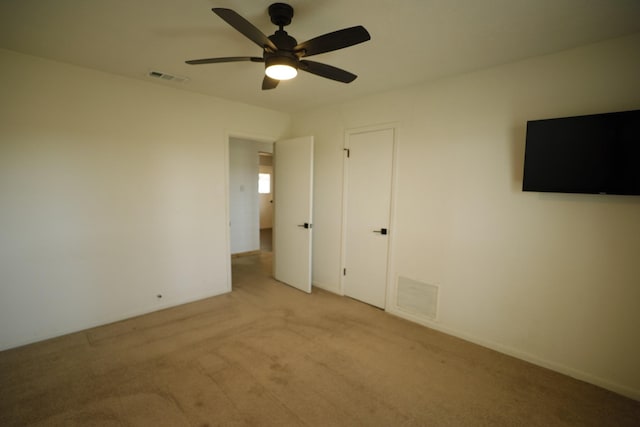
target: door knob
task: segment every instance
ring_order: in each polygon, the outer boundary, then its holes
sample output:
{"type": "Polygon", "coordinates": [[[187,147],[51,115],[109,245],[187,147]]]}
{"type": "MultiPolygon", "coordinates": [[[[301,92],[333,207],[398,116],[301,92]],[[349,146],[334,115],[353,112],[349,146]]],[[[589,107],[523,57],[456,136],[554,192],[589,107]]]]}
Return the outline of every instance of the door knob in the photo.
{"type": "Polygon", "coordinates": [[[312,227],[312,224],[308,223],[305,222],[304,224],[300,224],[297,226],[303,228],[308,229],[312,227]]]}
{"type": "Polygon", "coordinates": [[[387,235],[388,233],[388,229],[386,228],[382,228],[379,230],[375,230],[372,232],[376,233],[379,233],[383,235],[387,235]]]}

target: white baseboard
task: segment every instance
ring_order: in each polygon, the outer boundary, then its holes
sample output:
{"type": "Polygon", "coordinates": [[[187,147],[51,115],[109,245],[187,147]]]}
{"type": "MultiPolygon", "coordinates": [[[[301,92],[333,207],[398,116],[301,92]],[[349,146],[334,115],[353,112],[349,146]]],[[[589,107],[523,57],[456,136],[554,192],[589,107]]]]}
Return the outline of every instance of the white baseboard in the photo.
{"type": "Polygon", "coordinates": [[[452,328],[445,327],[435,322],[402,311],[396,308],[388,308],[385,310],[389,313],[405,319],[444,333],[496,351],[528,362],[541,367],[546,368],[571,377],[600,387],[635,400],[640,402],[640,390],[635,389],[594,375],[587,372],[581,371],[550,360],[544,359],[529,353],[521,351],[505,345],[469,335],[465,333],[452,328]]]}
{"type": "Polygon", "coordinates": [[[170,300],[166,300],[161,303],[153,304],[138,308],[138,309],[125,312],[115,313],[110,313],[109,315],[80,324],[78,327],[60,328],[45,334],[34,335],[28,339],[15,342],[0,346],[0,351],[7,350],[63,336],[122,321],[143,315],[179,306],[204,299],[226,294],[230,290],[225,290],[218,292],[208,292],[181,299],[170,300]]]}

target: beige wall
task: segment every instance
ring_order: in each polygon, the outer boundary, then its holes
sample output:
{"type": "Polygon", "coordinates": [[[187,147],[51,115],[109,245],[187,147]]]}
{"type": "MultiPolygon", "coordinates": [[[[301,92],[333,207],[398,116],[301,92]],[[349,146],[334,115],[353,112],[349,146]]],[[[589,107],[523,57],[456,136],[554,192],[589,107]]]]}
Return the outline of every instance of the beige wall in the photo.
{"type": "Polygon", "coordinates": [[[208,97],[37,58],[0,50],[0,281],[0,350],[173,305],[229,291],[226,193],[227,133],[254,134],[276,139],[283,136],[290,126],[289,115],[208,97]]]}
{"type": "MultiPolygon", "coordinates": [[[[394,121],[399,127],[395,221],[391,228],[393,234],[392,277],[401,276],[440,286],[439,316],[435,322],[408,316],[425,324],[609,388],[640,399],[640,344],[638,328],[640,324],[640,197],[526,193],[521,192],[526,120],[640,108],[640,35],[629,37],[485,70],[293,116],[293,135],[315,135],[314,284],[340,293],[341,208],[344,130],[394,121]]],[[[406,316],[396,308],[392,298],[388,310],[406,316]]]]}

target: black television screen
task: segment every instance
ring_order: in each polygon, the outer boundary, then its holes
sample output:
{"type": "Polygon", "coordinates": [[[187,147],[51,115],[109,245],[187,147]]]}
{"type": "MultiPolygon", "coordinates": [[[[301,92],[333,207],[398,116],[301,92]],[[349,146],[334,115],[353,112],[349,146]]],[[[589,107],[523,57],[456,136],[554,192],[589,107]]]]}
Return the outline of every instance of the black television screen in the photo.
{"type": "Polygon", "coordinates": [[[633,195],[640,195],[640,110],[571,117],[528,121],[527,125],[523,185],[523,191],[633,195]]]}

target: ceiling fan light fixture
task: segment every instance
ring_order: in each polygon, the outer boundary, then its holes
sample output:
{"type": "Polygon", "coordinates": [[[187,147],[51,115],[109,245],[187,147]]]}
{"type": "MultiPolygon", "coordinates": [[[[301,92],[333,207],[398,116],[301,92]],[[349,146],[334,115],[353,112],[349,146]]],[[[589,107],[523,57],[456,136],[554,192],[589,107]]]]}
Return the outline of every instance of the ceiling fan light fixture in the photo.
{"type": "Polygon", "coordinates": [[[265,74],[272,79],[281,80],[288,80],[297,76],[297,64],[294,59],[286,57],[273,57],[267,58],[266,63],[265,74]]]}
{"type": "Polygon", "coordinates": [[[297,76],[297,71],[295,68],[288,65],[284,65],[276,64],[266,68],[265,73],[268,77],[279,80],[288,80],[293,78],[297,76]]]}

